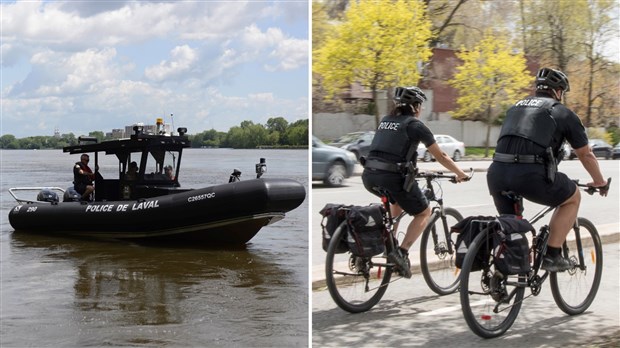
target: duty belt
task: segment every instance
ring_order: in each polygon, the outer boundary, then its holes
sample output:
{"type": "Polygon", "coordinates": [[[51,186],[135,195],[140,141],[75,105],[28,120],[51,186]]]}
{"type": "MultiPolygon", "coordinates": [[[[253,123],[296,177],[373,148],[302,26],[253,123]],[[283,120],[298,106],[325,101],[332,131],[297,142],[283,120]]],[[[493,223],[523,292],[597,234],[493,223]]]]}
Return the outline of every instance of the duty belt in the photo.
{"type": "Polygon", "coordinates": [[[545,161],[543,157],[538,155],[509,154],[499,153],[495,153],[493,157],[493,161],[505,163],[514,163],[537,164],[545,164],[545,161]]]}
{"type": "Polygon", "coordinates": [[[364,168],[379,170],[387,171],[391,172],[402,173],[407,168],[399,163],[394,163],[386,162],[376,159],[366,159],[364,166],[364,168]]]}

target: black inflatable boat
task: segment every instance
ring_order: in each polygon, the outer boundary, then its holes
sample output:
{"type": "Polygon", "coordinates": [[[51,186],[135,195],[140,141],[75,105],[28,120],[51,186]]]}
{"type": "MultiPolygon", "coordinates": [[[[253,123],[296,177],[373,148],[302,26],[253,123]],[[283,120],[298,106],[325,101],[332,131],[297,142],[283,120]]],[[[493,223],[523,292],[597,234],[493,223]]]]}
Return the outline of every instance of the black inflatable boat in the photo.
{"type": "Polygon", "coordinates": [[[303,185],[296,181],[288,179],[261,178],[266,164],[262,158],[256,166],[257,178],[241,181],[237,172],[233,172],[228,183],[197,189],[182,189],[178,181],[183,148],[189,147],[190,143],[183,128],[179,128],[179,135],[155,135],[143,134],[141,127],[134,127],[134,134],[129,138],[98,143],[93,139],[79,139],[90,143],[66,147],[62,150],[71,154],[94,153],[96,169],[99,152],[117,156],[119,163],[119,179],[104,179],[95,172],[95,192],[91,200],[83,201],[73,189],[49,188],[40,190],[36,201],[20,199],[15,194],[21,190],[30,190],[34,188],[15,188],[8,190],[19,204],[10,210],[9,222],[15,230],[51,234],[65,234],[103,238],[149,240],[166,240],[178,242],[198,242],[203,245],[222,244],[245,244],[258,233],[261,228],[284,218],[285,213],[298,207],[304,201],[306,193],[303,185]],[[131,178],[125,173],[133,160],[139,165],[138,173],[131,178]],[[175,176],[165,176],[165,169],[172,167],[175,176]]]}

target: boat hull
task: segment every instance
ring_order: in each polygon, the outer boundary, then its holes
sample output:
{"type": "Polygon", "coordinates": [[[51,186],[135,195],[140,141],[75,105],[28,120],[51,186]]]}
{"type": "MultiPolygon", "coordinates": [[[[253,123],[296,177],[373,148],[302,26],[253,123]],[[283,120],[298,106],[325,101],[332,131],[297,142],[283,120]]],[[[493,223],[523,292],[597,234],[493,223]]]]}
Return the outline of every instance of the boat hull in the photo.
{"type": "Polygon", "coordinates": [[[36,202],[16,206],[9,212],[9,220],[14,230],[50,234],[64,234],[104,238],[147,240],[161,240],[194,241],[217,244],[245,244],[264,226],[276,222],[283,218],[287,212],[299,206],[305,198],[305,189],[299,182],[287,179],[255,179],[219,185],[133,201],[83,202],[63,202],[55,204],[43,202],[36,202]]]}

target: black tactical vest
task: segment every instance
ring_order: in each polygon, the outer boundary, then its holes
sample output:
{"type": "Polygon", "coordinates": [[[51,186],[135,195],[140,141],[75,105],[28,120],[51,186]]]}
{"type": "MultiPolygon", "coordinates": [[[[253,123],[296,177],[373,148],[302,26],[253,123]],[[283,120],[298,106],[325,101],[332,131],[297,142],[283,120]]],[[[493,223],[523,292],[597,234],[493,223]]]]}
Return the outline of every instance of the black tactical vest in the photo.
{"type": "Polygon", "coordinates": [[[551,144],[552,138],[556,129],[556,123],[551,114],[553,107],[560,103],[551,98],[529,97],[519,101],[512,107],[507,112],[506,118],[501,129],[499,139],[505,136],[518,136],[527,139],[544,148],[548,148],[551,144]]]}
{"type": "Polygon", "coordinates": [[[412,159],[405,158],[410,147],[411,143],[407,133],[407,126],[416,119],[412,116],[401,116],[387,116],[382,119],[376,131],[370,148],[370,152],[376,151],[390,154],[400,159],[399,162],[406,162],[412,159]]]}

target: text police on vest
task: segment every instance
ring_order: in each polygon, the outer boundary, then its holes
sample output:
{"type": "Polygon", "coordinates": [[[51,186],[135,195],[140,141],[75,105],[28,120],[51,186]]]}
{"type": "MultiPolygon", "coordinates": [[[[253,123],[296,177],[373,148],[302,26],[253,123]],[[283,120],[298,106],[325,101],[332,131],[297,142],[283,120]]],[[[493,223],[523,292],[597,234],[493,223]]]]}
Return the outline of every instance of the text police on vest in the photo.
{"type": "Polygon", "coordinates": [[[397,131],[400,124],[397,122],[393,122],[383,121],[385,122],[381,122],[378,128],[378,130],[388,130],[397,131]]]}
{"type": "Polygon", "coordinates": [[[539,107],[542,106],[543,102],[543,100],[537,99],[523,99],[525,100],[521,100],[516,103],[515,106],[535,107],[539,107]]]}

